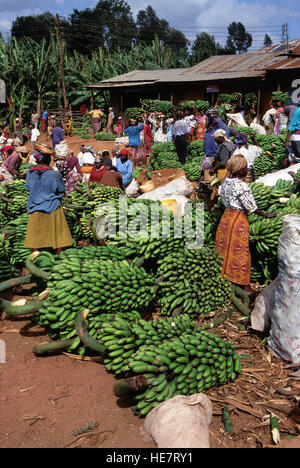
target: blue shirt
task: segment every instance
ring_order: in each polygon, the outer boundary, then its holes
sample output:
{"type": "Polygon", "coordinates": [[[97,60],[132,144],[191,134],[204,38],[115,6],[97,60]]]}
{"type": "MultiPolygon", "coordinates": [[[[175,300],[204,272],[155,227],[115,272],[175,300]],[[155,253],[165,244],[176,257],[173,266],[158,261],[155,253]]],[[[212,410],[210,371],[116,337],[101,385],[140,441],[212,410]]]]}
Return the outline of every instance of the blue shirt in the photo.
{"type": "Polygon", "coordinates": [[[131,182],[132,176],[133,167],[132,162],[128,159],[126,162],[122,163],[121,158],[117,158],[116,167],[118,171],[122,176],[123,185],[125,186],[129,184],[131,182]]]}
{"type": "Polygon", "coordinates": [[[139,146],[141,145],[140,134],[144,127],[144,124],[143,124],[139,126],[135,126],[129,127],[123,132],[126,133],[129,137],[129,146],[133,147],[135,146],[139,146]]]}
{"type": "Polygon", "coordinates": [[[292,118],[292,119],[289,126],[288,125],[288,130],[293,132],[297,130],[300,130],[300,106],[298,106],[294,111],[292,118]]]}
{"type": "Polygon", "coordinates": [[[218,125],[212,129],[211,130],[207,129],[206,128],[204,139],[204,154],[206,155],[215,156],[218,149],[218,144],[217,144],[215,139],[213,135],[217,129],[222,129],[226,131],[226,137],[229,138],[229,130],[226,124],[220,119],[218,125]]]}
{"type": "Polygon", "coordinates": [[[62,128],[57,126],[58,127],[54,127],[52,133],[52,142],[54,146],[58,145],[62,141],[64,140],[64,133],[62,128]]]}
{"type": "Polygon", "coordinates": [[[32,213],[36,211],[41,211],[47,213],[52,213],[60,206],[62,197],[65,191],[65,187],[62,176],[59,172],[53,170],[49,170],[41,172],[34,170],[28,170],[26,174],[26,181],[25,186],[29,193],[27,208],[28,213],[32,213]]]}
{"type": "Polygon", "coordinates": [[[48,113],[48,111],[44,111],[42,115],[43,120],[44,119],[47,119],[48,113]]]}

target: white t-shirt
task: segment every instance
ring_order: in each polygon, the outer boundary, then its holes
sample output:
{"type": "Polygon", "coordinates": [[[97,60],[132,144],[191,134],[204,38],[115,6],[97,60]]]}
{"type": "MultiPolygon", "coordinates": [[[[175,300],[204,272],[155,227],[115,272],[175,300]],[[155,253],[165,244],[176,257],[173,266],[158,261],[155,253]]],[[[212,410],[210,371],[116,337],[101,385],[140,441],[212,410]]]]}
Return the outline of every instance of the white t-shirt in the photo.
{"type": "Polygon", "coordinates": [[[255,145],[248,145],[248,149],[245,147],[238,148],[233,152],[232,156],[234,156],[238,154],[242,154],[245,158],[246,159],[248,164],[248,168],[252,168],[257,157],[261,156],[263,149],[255,145]]]}
{"type": "Polygon", "coordinates": [[[32,128],[31,135],[31,140],[32,142],[36,142],[38,138],[40,135],[40,133],[38,129],[34,128],[33,130],[32,128]]]}

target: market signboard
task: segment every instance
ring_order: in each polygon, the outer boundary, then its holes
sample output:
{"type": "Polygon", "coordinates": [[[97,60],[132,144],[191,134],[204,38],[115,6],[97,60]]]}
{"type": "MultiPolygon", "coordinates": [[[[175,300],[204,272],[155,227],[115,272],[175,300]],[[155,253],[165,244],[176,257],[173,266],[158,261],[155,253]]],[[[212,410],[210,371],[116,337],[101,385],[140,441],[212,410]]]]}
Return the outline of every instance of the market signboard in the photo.
{"type": "Polygon", "coordinates": [[[0,79],[0,103],[5,104],[6,102],[6,88],[5,83],[4,81],[0,79]]]}

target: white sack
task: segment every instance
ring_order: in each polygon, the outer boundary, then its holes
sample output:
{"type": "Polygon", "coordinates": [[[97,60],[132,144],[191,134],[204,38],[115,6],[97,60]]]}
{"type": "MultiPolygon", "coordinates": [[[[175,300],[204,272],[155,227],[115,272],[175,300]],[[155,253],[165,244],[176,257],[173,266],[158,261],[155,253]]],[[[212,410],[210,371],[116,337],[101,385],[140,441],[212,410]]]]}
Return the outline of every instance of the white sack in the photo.
{"type": "Polygon", "coordinates": [[[293,182],[294,180],[292,176],[287,173],[289,172],[293,172],[297,173],[297,172],[300,168],[300,163],[299,163],[284,169],[274,172],[268,174],[262,177],[258,178],[255,182],[261,182],[268,186],[272,186],[276,185],[277,181],[280,180],[285,180],[293,182]]]}
{"type": "Polygon", "coordinates": [[[271,319],[271,329],[269,341],[269,346],[277,357],[286,361],[295,362],[300,362],[300,256],[300,215],[287,215],[283,217],[283,230],[279,240],[279,246],[278,250],[279,260],[279,265],[278,286],[275,295],[275,304],[271,319]]]}
{"type": "Polygon", "coordinates": [[[193,186],[192,185],[185,176],[183,176],[163,186],[155,189],[140,196],[138,199],[148,199],[156,201],[159,201],[173,198],[176,195],[182,195],[188,198],[192,194],[193,190],[193,186]]]}
{"type": "Polygon", "coordinates": [[[278,284],[278,277],[272,283],[259,294],[255,301],[254,309],[251,314],[251,328],[256,331],[263,332],[269,332],[271,325],[271,318],[275,305],[275,294],[278,284]]]}
{"type": "Polygon", "coordinates": [[[212,406],[211,402],[205,394],[204,393],[194,394],[188,397],[181,395],[176,396],[164,402],[152,410],[148,414],[144,423],[144,429],[149,436],[153,438],[156,443],[158,448],[210,448],[209,433],[209,428],[212,418],[212,406]]]}
{"type": "Polygon", "coordinates": [[[139,191],[139,185],[135,179],[133,179],[129,185],[127,187],[125,191],[126,195],[129,197],[134,197],[138,195],[139,191]]]}
{"type": "Polygon", "coordinates": [[[55,152],[57,156],[67,156],[69,151],[68,145],[67,142],[63,141],[61,143],[55,146],[55,152]]]}

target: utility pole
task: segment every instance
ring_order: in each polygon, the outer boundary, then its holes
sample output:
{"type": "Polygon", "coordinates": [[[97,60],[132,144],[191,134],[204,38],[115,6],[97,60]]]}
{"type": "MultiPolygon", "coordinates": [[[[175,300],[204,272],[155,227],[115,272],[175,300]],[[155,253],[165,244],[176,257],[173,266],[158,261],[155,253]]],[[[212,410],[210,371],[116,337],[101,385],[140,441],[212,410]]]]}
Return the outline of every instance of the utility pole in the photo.
{"type": "Polygon", "coordinates": [[[282,42],[287,44],[286,45],[287,53],[289,52],[289,40],[288,27],[288,23],[287,23],[282,26],[282,42]]]}
{"type": "Polygon", "coordinates": [[[58,39],[58,42],[60,54],[60,63],[61,81],[63,93],[64,103],[64,110],[66,114],[66,112],[68,108],[68,103],[66,93],[65,79],[64,68],[64,60],[62,42],[62,35],[60,19],[58,14],[56,14],[56,23],[58,39]]]}

